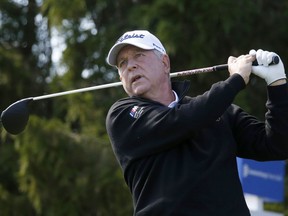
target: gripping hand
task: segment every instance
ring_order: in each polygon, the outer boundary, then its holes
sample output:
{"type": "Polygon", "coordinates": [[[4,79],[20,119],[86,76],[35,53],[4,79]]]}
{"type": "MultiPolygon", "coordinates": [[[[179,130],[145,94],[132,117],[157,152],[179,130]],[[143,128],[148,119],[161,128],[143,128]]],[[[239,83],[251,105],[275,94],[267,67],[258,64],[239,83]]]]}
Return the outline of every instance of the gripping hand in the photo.
{"type": "Polygon", "coordinates": [[[255,55],[256,59],[258,63],[258,66],[252,66],[252,73],[262,78],[266,81],[267,85],[269,85],[274,82],[281,79],[286,79],[286,76],[284,66],[280,58],[276,53],[272,52],[264,51],[260,49],[256,50],[258,51],[252,50],[250,50],[249,54],[251,55],[255,55]],[[278,56],[279,60],[279,64],[269,65],[272,61],[273,56],[278,56]]]}

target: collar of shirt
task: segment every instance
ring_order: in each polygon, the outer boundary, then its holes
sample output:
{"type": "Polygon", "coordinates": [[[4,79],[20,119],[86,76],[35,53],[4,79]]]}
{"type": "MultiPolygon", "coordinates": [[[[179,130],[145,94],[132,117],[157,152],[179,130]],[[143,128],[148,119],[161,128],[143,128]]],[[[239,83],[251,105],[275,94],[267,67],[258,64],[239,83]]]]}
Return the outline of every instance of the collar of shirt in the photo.
{"type": "Polygon", "coordinates": [[[170,108],[172,108],[176,106],[179,100],[179,98],[177,94],[174,90],[172,90],[175,96],[175,100],[171,102],[168,106],[170,108]]]}

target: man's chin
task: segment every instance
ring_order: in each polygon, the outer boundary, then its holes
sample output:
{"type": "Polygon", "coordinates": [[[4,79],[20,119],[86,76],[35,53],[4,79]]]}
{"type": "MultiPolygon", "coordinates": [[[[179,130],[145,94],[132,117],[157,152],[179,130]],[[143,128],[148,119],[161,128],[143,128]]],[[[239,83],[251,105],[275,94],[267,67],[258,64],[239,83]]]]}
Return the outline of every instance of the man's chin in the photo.
{"type": "Polygon", "coordinates": [[[134,87],[132,91],[133,95],[138,96],[143,96],[143,93],[144,95],[147,91],[147,89],[139,86],[140,87],[135,88],[134,87]]]}
{"type": "Polygon", "coordinates": [[[141,97],[145,97],[145,92],[143,91],[133,91],[132,95],[134,96],[141,97]]]}

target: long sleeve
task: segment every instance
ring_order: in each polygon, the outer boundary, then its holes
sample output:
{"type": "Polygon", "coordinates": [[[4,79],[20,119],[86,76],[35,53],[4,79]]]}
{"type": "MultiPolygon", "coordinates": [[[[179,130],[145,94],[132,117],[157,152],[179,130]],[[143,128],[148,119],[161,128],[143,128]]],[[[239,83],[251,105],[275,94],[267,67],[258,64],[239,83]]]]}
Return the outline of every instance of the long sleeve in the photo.
{"type": "Polygon", "coordinates": [[[268,99],[266,104],[267,110],[265,117],[265,121],[261,122],[246,113],[242,109],[237,109],[236,113],[235,123],[236,139],[238,146],[237,156],[263,161],[268,160],[282,160],[288,158],[288,95],[287,84],[283,85],[277,86],[268,86],[267,93],[268,91],[268,99]]]}

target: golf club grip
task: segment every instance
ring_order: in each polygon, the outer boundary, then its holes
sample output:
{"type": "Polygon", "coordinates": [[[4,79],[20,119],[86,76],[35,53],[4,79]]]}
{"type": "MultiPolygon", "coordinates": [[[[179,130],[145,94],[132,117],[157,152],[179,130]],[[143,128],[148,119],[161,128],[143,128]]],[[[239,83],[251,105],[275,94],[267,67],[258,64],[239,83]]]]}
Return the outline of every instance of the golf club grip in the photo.
{"type": "MultiPolygon", "coordinates": [[[[276,55],[272,57],[272,60],[270,64],[268,65],[274,65],[279,63],[279,61],[280,61],[278,56],[276,55]]],[[[254,62],[253,60],[252,66],[258,66],[259,64],[258,65],[257,58],[254,62]]]]}
{"type": "Polygon", "coordinates": [[[221,64],[223,65],[219,65],[213,66],[213,71],[219,71],[228,70],[228,64],[221,64]]]}
{"type": "MultiPolygon", "coordinates": [[[[228,68],[228,64],[221,64],[223,65],[219,65],[213,66],[213,70],[216,71],[220,71],[227,70],[228,68]]],[[[275,65],[279,63],[279,57],[277,56],[273,56],[272,58],[272,62],[268,65],[275,65]]],[[[253,60],[252,66],[257,66],[259,65],[256,59],[254,62],[253,60]]]]}

